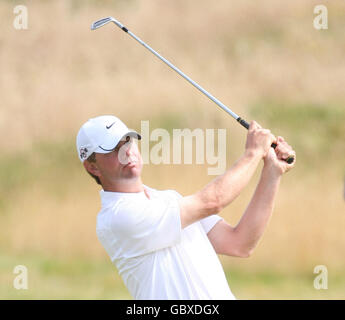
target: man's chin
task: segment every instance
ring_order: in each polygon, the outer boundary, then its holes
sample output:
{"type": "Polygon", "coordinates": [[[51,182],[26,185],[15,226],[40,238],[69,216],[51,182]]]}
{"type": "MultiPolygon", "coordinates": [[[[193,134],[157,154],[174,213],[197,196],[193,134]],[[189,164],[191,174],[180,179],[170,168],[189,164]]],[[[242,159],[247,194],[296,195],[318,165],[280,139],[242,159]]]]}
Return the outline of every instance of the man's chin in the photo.
{"type": "Polygon", "coordinates": [[[132,176],[130,177],[140,176],[142,167],[141,166],[139,163],[129,163],[123,167],[123,172],[126,172],[126,176],[132,176]]]}

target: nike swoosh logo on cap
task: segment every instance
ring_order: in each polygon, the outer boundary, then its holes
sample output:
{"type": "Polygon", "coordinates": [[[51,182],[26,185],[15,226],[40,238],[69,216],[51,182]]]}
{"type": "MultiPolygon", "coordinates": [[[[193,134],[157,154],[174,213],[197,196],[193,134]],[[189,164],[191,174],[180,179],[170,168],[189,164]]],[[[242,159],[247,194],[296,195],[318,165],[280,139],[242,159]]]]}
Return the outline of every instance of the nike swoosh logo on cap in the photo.
{"type": "Polygon", "coordinates": [[[106,129],[110,129],[115,123],[116,122],[112,123],[111,125],[107,126],[106,125],[106,129]]]}

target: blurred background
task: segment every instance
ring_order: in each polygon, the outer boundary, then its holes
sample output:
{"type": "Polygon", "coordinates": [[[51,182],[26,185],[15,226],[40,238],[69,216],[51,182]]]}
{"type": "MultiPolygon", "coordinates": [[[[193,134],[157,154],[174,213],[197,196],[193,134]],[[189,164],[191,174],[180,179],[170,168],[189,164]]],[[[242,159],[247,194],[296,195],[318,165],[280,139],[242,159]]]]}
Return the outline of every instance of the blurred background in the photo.
{"type": "MultiPolygon", "coordinates": [[[[112,25],[90,32],[92,21],[111,15],[232,109],[249,121],[254,119],[277,135],[284,136],[297,152],[297,166],[283,178],[272,217],[263,238],[252,256],[246,259],[220,257],[234,295],[240,299],[345,299],[345,189],[345,124],[345,2],[340,0],[279,2],[267,0],[257,3],[247,0],[238,1],[126,0],[119,1],[83,0],[35,1],[0,1],[0,227],[0,299],[131,299],[115,268],[98,241],[95,231],[96,215],[100,208],[99,187],[86,173],[78,159],[75,147],[75,137],[80,127],[88,118],[103,114],[113,114],[119,117],[131,128],[140,130],[140,120],[150,120],[150,129],[197,128],[227,128],[227,167],[231,166],[244,150],[246,131],[224,112],[127,35],[112,25]],[[328,10],[328,30],[318,30],[313,27],[314,6],[324,4],[328,10]],[[28,290],[16,290],[13,286],[15,265],[25,265],[28,270],[28,290]],[[16,30],[13,25],[16,15],[13,10],[19,3],[28,9],[28,30],[16,30]],[[328,271],[328,289],[314,289],[314,267],[324,265],[328,271]]],[[[174,189],[185,195],[196,192],[215,177],[207,175],[207,165],[149,165],[143,169],[143,183],[157,189],[174,189]]],[[[240,196],[220,214],[235,226],[255,190],[260,170],[240,196]]]]}

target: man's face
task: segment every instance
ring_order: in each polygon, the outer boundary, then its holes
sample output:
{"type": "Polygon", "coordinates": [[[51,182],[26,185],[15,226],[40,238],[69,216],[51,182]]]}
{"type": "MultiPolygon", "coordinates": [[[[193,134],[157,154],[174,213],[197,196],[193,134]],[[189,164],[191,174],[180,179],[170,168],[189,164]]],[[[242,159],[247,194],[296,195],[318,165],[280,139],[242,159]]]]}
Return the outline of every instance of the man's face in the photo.
{"type": "Polygon", "coordinates": [[[96,161],[97,167],[99,171],[100,177],[102,181],[113,182],[119,182],[123,180],[133,179],[139,177],[141,173],[143,163],[141,155],[135,142],[133,138],[127,136],[125,141],[120,141],[113,151],[105,154],[96,153],[96,161]]]}

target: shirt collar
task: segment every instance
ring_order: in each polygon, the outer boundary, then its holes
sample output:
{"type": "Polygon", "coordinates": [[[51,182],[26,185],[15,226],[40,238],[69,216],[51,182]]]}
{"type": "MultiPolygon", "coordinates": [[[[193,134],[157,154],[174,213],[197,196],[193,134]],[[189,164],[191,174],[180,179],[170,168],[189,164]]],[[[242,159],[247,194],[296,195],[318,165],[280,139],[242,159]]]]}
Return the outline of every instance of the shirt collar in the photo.
{"type": "MultiPolygon", "coordinates": [[[[127,193],[125,192],[115,192],[105,191],[102,189],[101,191],[100,189],[100,194],[102,207],[108,206],[108,205],[118,201],[121,198],[128,197],[143,196],[146,198],[144,191],[138,192],[127,193]]],[[[144,187],[150,190],[154,190],[153,189],[144,185],[144,187]]]]}

